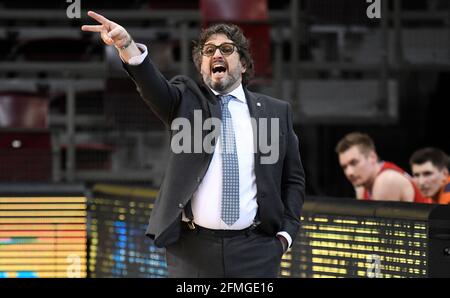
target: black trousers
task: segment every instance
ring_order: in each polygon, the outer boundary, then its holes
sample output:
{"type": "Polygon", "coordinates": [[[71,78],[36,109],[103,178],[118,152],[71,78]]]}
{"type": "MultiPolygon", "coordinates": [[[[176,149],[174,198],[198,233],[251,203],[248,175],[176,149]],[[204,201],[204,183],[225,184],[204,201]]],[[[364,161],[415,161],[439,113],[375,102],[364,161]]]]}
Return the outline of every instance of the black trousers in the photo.
{"type": "Polygon", "coordinates": [[[283,249],[281,242],[275,236],[268,236],[260,232],[256,229],[247,233],[233,236],[215,235],[203,232],[197,229],[193,230],[183,227],[179,241],[166,247],[166,257],[168,265],[169,277],[174,278],[272,278],[278,277],[283,249]]]}

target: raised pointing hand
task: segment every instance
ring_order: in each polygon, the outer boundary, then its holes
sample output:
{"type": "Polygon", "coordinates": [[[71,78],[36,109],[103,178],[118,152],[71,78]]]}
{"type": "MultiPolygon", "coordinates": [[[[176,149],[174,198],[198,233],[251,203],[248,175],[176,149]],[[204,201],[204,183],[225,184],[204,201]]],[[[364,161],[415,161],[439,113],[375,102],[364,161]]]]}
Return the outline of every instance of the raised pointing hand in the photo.
{"type": "Polygon", "coordinates": [[[99,14],[92,11],[88,11],[88,15],[94,19],[102,25],[83,25],[81,28],[82,31],[95,32],[99,32],[104,43],[108,45],[113,45],[117,48],[120,48],[128,44],[131,42],[131,38],[127,31],[123,27],[116,23],[109,20],[103,16],[99,14]]]}

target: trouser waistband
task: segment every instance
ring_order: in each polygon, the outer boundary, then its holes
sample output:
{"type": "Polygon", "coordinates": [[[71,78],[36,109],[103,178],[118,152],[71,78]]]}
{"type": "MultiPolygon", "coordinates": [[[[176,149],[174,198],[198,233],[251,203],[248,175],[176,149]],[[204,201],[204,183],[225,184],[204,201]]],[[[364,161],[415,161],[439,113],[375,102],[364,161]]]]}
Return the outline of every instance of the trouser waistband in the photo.
{"type": "Polygon", "coordinates": [[[259,227],[257,226],[260,224],[253,224],[247,228],[240,230],[223,230],[211,229],[200,226],[196,224],[187,222],[183,222],[182,226],[183,226],[184,230],[186,230],[203,234],[205,234],[217,237],[233,237],[241,235],[249,235],[250,232],[255,231],[253,232],[259,231],[259,227]]]}

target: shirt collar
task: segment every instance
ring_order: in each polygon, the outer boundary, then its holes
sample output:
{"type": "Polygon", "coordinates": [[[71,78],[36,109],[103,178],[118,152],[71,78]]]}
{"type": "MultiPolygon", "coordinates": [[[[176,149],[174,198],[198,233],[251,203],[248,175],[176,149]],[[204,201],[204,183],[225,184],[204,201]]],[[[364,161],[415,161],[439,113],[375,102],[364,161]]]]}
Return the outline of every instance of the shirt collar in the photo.
{"type": "Polygon", "coordinates": [[[219,96],[227,95],[231,95],[241,102],[246,103],[246,99],[242,84],[239,85],[239,86],[229,93],[227,94],[221,94],[214,90],[210,88],[214,95],[219,96]]]}

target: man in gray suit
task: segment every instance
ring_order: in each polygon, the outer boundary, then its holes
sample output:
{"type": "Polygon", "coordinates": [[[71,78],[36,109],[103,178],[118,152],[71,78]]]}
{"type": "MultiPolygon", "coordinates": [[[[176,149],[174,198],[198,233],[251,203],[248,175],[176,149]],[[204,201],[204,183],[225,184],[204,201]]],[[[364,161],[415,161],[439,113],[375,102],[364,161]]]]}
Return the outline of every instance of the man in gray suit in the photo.
{"type": "Polygon", "coordinates": [[[198,82],[186,76],[177,76],[168,82],[151,61],[145,45],[135,43],[127,31],[121,26],[94,12],[87,13],[101,24],[83,26],[81,30],[101,33],[102,41],[117,48],[125,69],[136,85],[143,99],[165,124],[169,131],[172,145],[166,172],[150,220],[146,235],[152,238],[157,246],[165,247],[170,277],[277,277],[280,266],[281,257],[295,239],[300,223],[300,216],[305,194],[305,177],[300,157],[298,139],[294,132],[290,105],[286,102],[249,91],[246,86],[253,72],[253,63],[249,50],[248,42],[239,27],[234,25],[218,24],[203,30],[193,50],[193,60],[202,79],[198,82]],[[193,127],[204,119],[217,121],[204,122],[201,131],[184,130],[193,127]]]}

